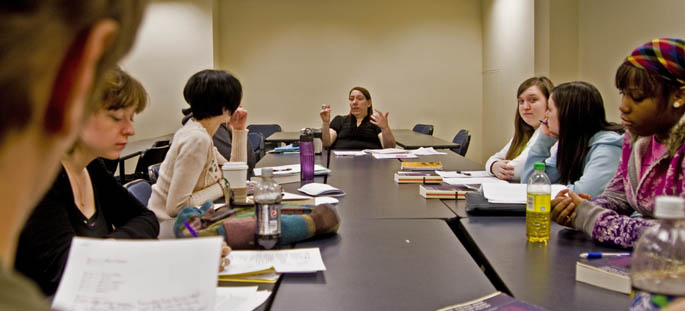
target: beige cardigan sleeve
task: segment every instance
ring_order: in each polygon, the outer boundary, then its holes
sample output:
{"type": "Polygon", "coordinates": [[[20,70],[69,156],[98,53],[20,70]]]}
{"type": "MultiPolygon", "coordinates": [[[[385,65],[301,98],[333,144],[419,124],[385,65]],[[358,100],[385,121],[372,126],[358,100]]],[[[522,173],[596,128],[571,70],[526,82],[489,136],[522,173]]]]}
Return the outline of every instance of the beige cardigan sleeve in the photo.
{"type": "Polygon", "coordinates": [[[213,200],[223,196],[223,191],[221,187],[218,183],[212,184],[197,192],[193,192],[207,164],[207,156],[211,143],[210,137],[205,135],[191,135],[183,137],[180,141],[173,142],[180,144],[178,154],[174,162],[173,172],[169,187],[168,195],[165,208],[170,217],[176,217],[180,210],[187,205],[198,205],[203,203],[207,200],[213,200]]]}
{"type": "Polygon", "coordinates": [[[248,138],[247,137],[249,130],[245,129],[246,130],[235,130],[232,131],[231,154],[230,162],[247,162],[247,142],[248,138]]]}

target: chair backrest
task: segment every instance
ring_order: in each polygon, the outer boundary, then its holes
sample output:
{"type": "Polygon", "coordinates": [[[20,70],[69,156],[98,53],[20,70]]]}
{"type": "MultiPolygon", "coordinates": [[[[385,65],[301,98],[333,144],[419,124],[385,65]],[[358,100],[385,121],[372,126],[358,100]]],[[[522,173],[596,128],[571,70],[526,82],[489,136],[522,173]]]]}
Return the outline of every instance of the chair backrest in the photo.
{"type": "Polygon", "coordinates": [[[135,180],[124,184],[124,187],[140,202],[147,207],[148,201],[151,196],[152,191],[151,186],[146,180],[140,179],[135,180]]]}
{"type": "Polygon", "coordinates": [[[433,125],[425,124],[416,124],[412,130],[415,132],[416,132],[429,135],[433,135],[434,127],[433,125]]]}
{"type": "Polygon", "coordinates": [[[260,133],[254,132],[256,133],[249,132],[248,135],[248,139],[255,153],[257,162],[258,161],[263,157],[265,152],[264,141],[264,136],[260,133]]]}
{"type": "Polygon", "coordinates": [[[114,160],[112,160],[104,158],[98,158],[101,160],[105,167],[109,174],[110,173],[113,177],[115,173],[119,164],[119,160],[118,159],[114,160]]]}
{"type": "Polygon", "coordinates": [[[170,148],[170,145],[165,145],[167,146],[152,147],[144,151],[139,158],[136,165],[135,174],[139,176],[136,177],[147,179],[145,180],[151,180],[148,171],[148,167],[154,164],[161,163],[164,159],[167,153],[170,148]]]}
{"type": "Polygon", "coordinates": [[[452,141],[453,143],[460,144],[460,148],[452,148],[451,150],[454,152],[463,156],[465,156],[466,153],[468,149],[470,142],[471,136],[468,130],[462,129],[457,133],[457,134],[452,141]]]}
{"type": "Polygon", "coordinates": [[[262,135],[265,139],[269,137],[271,135],[276,132],[281,132],[282,130],[280,125],[276,124],[252,124],[247,126],[247,127],[250,132],[257,133],[261,133],[262,135]]]}
{"type": "Polygon", "coordinates": [[[161,166],[161,163],[157,163],[157,164],[150,165],[148,168],[148,172],[149,180],[151,184],[155,184],[159,175],[159,171],[161,166]]]}

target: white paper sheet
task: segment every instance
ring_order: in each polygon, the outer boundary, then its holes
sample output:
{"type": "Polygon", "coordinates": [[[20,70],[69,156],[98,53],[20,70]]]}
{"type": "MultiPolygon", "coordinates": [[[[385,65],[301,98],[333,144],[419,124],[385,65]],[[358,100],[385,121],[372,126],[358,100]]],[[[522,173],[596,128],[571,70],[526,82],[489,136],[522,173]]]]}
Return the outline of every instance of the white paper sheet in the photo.
{"type": "MultiPolygon", "coordinates": [[[[527,189],[527,184],[515,184],[487,183],[482,186],[484,196],[490,203],[526,203],[527,189]]],[[[553,198],[562,190],[567,188],[564,185],[555,184],[551,186],[551,198],[553,198]]]]}
{"type": "Polygon", "coordinates": [[[221,237],[171,240],[109,240],[82,238],[76,237],[72,242],[68,260],[63,276],[53,302],[52,308],[62,310],[106,311],[111,310],[165,310],[170,311],[195,310],[214,310],[218,267],[220,258],[221,237]]]}
{"type": "Polygon", "coordinates": [[[337,198],[326,196],[315,197],[315,205],[326,204],[338,204],[339,202],[339,200],[337,198]]]}
{"type": "Polygon", "coordinates": [[[333,154],[336,156],[362,156],[366,154],[364,151],[349,151],[333,150],[333,154]]]}
{"type": "Polygon", "coordinates": [[[310,199],[313,197],[301,195],[287,192],[283,192],[282,201],[297,200],[305,200],[310,199]]]}
{"type": "Polygon", "coordinates": [[[436,171],[437,174],[444,178],[474,178],[489,177],[493,177],[491,174],[486,171],[436,171]]]}
{"type": "Polygon", "coordinates": [[[375,159],[389,159],[408,158],[417,158],[419,157],[413,154],[404,153],[396,154],[382,154],[374,153],[372,154],[375,159]]]}
{"type": "MultiPolygon", "coordinates": [[[[273,168],[273,175],[276,176],[280,175],[299,174],[300,172],[300,164],[293,164],[289,165],[284,165],[271,167],[273,168]]],[[[326,175],[330,173],[330,169],[328,169],[319,164],[315,164],[314,169],[314,175],[326,175]]],[[[254,176],[261,176],[262,168],[254,168],[254,176]]]]}
{"type": "Polygon", "coordinates": [[[375,154],[396,154],[409,153],[409,151],[404,149],[394,148],[387,148],[383,149],[367,149],[363,150],[363,152],[375,154]]]}
{"type": "Polygon", "coordinates": [[[298,188],[298,190],[309,195],[314,196],[322,195],[335,196],[341,196],[345,194],[344,191],[327,184],[317,183],[310,183],[298,188]]]}
{"type": "Polygon", "coordinates": [[[445,155],[448,153],[446,152],[440,152],[436,151],[433,147],[423,148],[425,147],[421,147],[419,148],[414,150],[410,150],[409,153],[416,155],[445,155]]]}
{"type": "Polygon", "coordinates": [[[254,271],[259,271],[264,269],[264,267],[273,267],[279,273],[306,273],[326,270],[325,266],[322,259],[319,248],[304,248],[300,249],[275,250],[267,251],[232,251],[228,256],[231,262],[227,269],[218,274],[225,275],[250,272],[248,269],[259,269],[254,271]]]}
{"type": "Polygon", "coordinates": [[[492,183],[507,184],[508,182],[498,179],[494,177],[485,177],[483,178],[443,178],[443,182],[452,185],[476,185],[481,184],[492,183]]]}
{"type": "Polygon", "coordinates": [[[256,286],[249,286],[245,287],[216,287],[216,304],[215,311],[249,311],[253,310],[265,302],[271,293],[270,291],[258,291],[256,286]]]}

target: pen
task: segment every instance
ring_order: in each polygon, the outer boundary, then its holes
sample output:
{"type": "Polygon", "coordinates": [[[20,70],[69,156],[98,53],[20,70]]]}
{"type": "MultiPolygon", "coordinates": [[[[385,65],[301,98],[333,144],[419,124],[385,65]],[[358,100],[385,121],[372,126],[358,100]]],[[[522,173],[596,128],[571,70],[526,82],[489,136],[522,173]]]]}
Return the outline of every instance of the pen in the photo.
{"type": "Polygon", "coordinates": [[[580,256],[582,258],[593,259],[597,259],[605,257],[612,257],[629,256],[632,254],[628,253],[606,253],[592,252],[588,252],[586,253],[581,253],[580,256]]]}
{"type": "Polygon", "coordinates": [[[544,120],[539,120],[540,123],[546,125],[547,127],[548,123],[548,122],[544,120]]]}
{"type": "Polygon", "coordinates": [[[459,171],[455,171],[459,174],[461,174],[467,176],[471,176],[471,173],[459,171]]]}
{"type": "Polygon", "coordinates": [[[282,169],[273,169],[273,173],[274,172],[289,171],[293,169],[291,168],[286,168],[282,169]]]}
{"type": "Polygon", "coordinates": [[[189,230],[190,234],[194,237],[198,237],[198,236],[197,232],[193,229],[187,221],[184,221],[184,226],[189,230]]]}

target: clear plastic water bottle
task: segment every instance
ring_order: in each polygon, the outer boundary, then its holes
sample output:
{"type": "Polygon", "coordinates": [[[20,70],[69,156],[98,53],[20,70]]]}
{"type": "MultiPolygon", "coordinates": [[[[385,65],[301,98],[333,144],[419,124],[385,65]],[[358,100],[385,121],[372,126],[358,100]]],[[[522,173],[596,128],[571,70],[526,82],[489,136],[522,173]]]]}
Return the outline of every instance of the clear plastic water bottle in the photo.
{"type": "Polygon", "coordinates": [[[257,186],[255,190],[254,198],[256,205],[255,209],[257,228],[255,234],[255,245],[260,249],[272,249],[278,247],[280,243],[281,233],[281,222],[280,211],[282,195],[282,187],[274,181],[272,168],[262,168],[262,180],[257,186]]]}
{"type": "Polygon", "coordinates": [[[545,163],[534,163],[534,173],[529,177],[527,187],[526,222],[526,235],[529,242],[540,242],[547,243],[550,235],[550,220],[551,198],[551,183],[549,178],[545,172],[545,163]]]}
{"type": "Polygon", "coordinates": [[[314,140],[313,130],[310,128],[305,128],[300,130],[300,141],[299,145],[300,155],[300,162],[301,184],[303,185],[312,182],[314,177],[314,147],[313,138],[314,140]]]}
{"type": "Polygon", "coordinates": [[[631,282],[634,292],[630,310],[657,310],[663,308],[679,297],[685,297],[685,200],[679,197],[667,196],[656,197],[654,216],[660,220],[658,224],[645,230],[635,245],[631,261],[631,282]]]}

